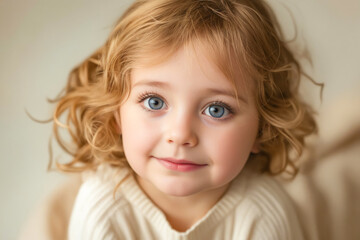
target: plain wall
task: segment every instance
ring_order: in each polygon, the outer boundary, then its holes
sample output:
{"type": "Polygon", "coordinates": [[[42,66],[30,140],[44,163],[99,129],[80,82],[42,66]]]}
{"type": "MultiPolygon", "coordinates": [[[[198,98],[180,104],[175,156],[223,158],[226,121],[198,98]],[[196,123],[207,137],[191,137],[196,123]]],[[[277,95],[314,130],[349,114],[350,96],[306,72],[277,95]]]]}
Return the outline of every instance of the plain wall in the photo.
{"type": "MultiPolygon", "coordinates": [[[[48,144],[52,128],[51,124],[40,124],[30,120],[25,111],[26,110],[37,119],[48,119],[52,113],[52,105],[48,104],[46,99],[55,97],[65,85],[68,74],[73,67],[102,45],[117,19],[131,1],[99,0],[82,1],[78,0],[0,0],[0,130],[0,187],[1,191],[0,204],[0,239],[16,239],[22,226],[40,200],[64,179],[65,175],[54,172],[46,172],[49,159],[48,144]]],[[[54,156],[66,160],[67,156],[58,150],[54,156]]]]}
{"type": "MultiPolygon", "coordinates": [[[[104,42],[114,23],[131,1],[111,0],[98,1],[70,0],[0,0],[0,143],[0,239],[15,239],[24,223],[34,208],[45,195],[67,176],[62,174],[46,171],[49,158],[48,143],[51,132],[51,124],[39,124],[32,121],[25,113],[25,109],[38,119],[48,119],[52,113],[52,106],[46,102],[46,98],[54,98],[64,86],[69,72],[73,67],[90,54],[104,42]]],[[[291,10],[298,24],[299,37],[294,45],[304,46],[306,44],[313,57],[313,70],[308,70],[317,81],[326,83],[321,105],[318,99],[318,90],[309,90],[309,99],[314,102],[320,113],[322,108],[330,107],[333,102],[345,95],[357,93],[360,89],[360,69],[359,65],[360,47],[360,0],[319,0],[287,1],[283,0],[291,10]]],[[[275,2],[288,37],[293,34],[291,18],[281,4],[275,2]]],[[[66,158],[65,153],[57,156],[66,158]]]]}

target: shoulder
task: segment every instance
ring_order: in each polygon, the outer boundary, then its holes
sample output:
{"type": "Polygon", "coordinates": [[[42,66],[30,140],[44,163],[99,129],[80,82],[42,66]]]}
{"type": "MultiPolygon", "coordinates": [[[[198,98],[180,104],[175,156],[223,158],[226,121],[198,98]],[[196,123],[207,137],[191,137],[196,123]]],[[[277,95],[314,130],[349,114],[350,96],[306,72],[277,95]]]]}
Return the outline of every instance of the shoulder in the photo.
{"type": "MultiPolygon", "coordinates": [[[[87,171],[83,173],[82,177],[83,181],[78,193],[75,204],[79,203],[83,207],[93,208],[94,207],[99,207],[99,203],[104,202],[111,204],[116,202],[117,204],[126,203],[125,199],[121,191],[115,191],[118,184],[127,177],[130,173],[128,169],[122,169],[103,164],[98,167],[95,171],[87,171]]],[[[111,205],[105,205],[102,207],[108,207],[111,205]]]]}
{"type": "Polygon", "coordinates": [[[127,207],[128,203],[119,190],[114,196],[116,186],[129,172],[125,170],[116,169],[109,166],[101,166],[95,171],[89,171],[83,174],[83,182],[77,195],[70,219],[69,230],[68,235],[70,239],[102,239],[108,237],[113,237],[111,230],[111,223],[110,219],[120,210],[127,207]]]}
{"type": "Polygon", "coordinates": [[[252,220],[252,228],[254,239],[303,239],[303,232],[293,202],[283,188],[273,177],[266,175],[247,172],[243,178],[246,178],[247,185],[244,194],[243,204],[247,206],[247,208],[252,220]]]}

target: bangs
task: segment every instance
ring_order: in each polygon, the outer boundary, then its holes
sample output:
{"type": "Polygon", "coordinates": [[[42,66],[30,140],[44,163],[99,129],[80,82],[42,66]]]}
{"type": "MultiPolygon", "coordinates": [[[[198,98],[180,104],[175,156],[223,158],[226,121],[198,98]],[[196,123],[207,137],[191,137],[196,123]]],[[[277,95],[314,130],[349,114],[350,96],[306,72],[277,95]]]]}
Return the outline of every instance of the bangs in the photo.
{"type": "MultiPolygon", "coordinates": [[[[188,49],[206,55],[211,62],[217,67],[234,86],[235,94],[238,95],[236,89],[243,89],[247,95],[250,85],[252,85],[253,77],[256,72],[244,48],[244,41],[246,33],[242,34],[243,30],[240,25],[239,20],[234,12],[234,6],[220,4],[216,1],[174,1],[169,4],[169,1],[156,0],[145,2],[142,7],[126,14],[115,30],[111,39],[118,40],[113,45],[118,47],[117,51],[112,51],[114,62],[115,67],[117,61],[126,62],[127,69],[131,69],[143,66],[150,66],[159,64],[165,61],[175,54],[181,48],[188,49]]],[[[113,69],[118,69],[122,66],[119,66],[113,69]]]]}

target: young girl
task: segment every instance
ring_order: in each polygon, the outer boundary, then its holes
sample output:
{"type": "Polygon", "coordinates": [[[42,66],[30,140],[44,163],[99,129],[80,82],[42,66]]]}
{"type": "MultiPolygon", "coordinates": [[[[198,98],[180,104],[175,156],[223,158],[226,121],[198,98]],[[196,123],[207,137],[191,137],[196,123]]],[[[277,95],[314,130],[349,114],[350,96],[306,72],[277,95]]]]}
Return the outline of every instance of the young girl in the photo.
{"type": "Polygon", "coordinates": [[[71,72],[64,96],[59,99],[54,116],[54,129],[56,138],[64,149],[73,155],[72,162],[56,165],[63,171],[83,171],[83,182],[74,205],[68,232],[68,239],[303,239],[302,229],[291,201],[282,188],[269,176],[287,171],[294,175],[297,171],[293,161],[301,154],[305,137],[317,129],[309,107],[301,101],[298,95],[298,86],[302,69],[284,42],[277,22],[268,6],[261,0],[138,0],[122,15],[105,45],[71,72]],[[60,137],[59,128],[65,128],[73,140],[68,144],[60,137]],[[59,122],[63,114],[67,119],[66,124],[59,122]]]}

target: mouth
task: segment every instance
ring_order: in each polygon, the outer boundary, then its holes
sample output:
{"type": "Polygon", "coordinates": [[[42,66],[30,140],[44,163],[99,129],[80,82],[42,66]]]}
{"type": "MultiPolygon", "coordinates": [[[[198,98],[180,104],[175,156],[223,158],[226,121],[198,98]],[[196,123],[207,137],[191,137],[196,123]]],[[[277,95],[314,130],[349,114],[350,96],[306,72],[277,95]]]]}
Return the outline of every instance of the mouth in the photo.
{"type": "Polygon", "coordinates": [[[194,163],[194,162],[183,159],[165,158],[158,158],[154,157],[161,165],[170,170],[184,172],[192,171],[197,170],[204,167],[208,165],[209,164],[202,164],[194,163]]]}

